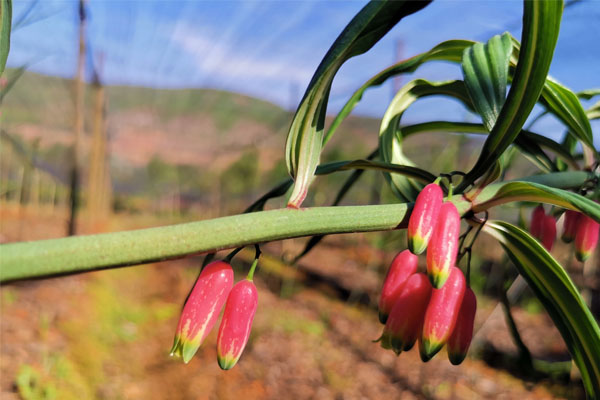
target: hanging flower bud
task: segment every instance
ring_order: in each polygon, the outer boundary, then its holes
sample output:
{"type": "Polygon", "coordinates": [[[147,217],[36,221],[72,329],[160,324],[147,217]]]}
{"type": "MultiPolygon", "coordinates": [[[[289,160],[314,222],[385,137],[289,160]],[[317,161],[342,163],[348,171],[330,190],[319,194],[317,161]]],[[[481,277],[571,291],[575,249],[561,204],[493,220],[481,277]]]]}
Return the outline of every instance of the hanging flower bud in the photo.
{"type": "Polygon", "coordinates": [[[443,346],[447,341],[455,327],[457,318],[463,299],[466,287],[465,277],[460,269],[452,266],[448,280],[444,286],[440,289],[433,289],[429,303],[425,314],[422,335],[419,343],[419,347],[421,358],[425,362],[431,359],[443,346]]]}
{"type": "Polygon", "coordinates": [[[556,221],[552,215],[546,215],[542,222],[542,229],[540,235],[541,235],[540,240],[543,246],[549,251],[551,251],[555,240],[557,232],[556,227],[556,221]]]}
{"type": "Polygon", "coordinates": [[[381,339],[381,346],[384,348],[392,348],[397,355],[404,351],[409,350],[415,343],[421,331],[422,327],[424,314],[431,295],[432,288],[426,276],[421,273],[417,273],[410,276],[392,308],[386,323],[381,339]]]}
{"type": "Polygon", "coordinates": [[[388,316],[397,298],[400,294],[406,282],[410,276],[416,273],[418,264],[418,257],[408,250],[404,250],[397,255],[392,262],[384,282],[379,303],[379,318],[381,323],[385,324],[388,316]]]}
{"type": "Polygon", "coordinates": [[[250,280],[246,279],[237,283],[231,291],[227,300],[224,313],[219,329],[217,344],[218,365],[224,370],[228,370],[235,366],[241,355],[249,338],[252,324],[257,307],[258,299],[257,291],[254,283],[250,280]]]}
{"type": "Polygon", "coordinates": [[[460,230],[460,216],[454,204],[450,202],[446,202],[442,204],[439,215],[439,221],[434,229],[427,252],[427,270],[428,276],[434,288],[440,289],[449,277],[451,267],[455,266],[458,249],[460,230]]]}
{"type": "Polygon", "coordinates": [[[455,327],[450,336],[447,343],[448,358],[453,365],[459,365],[465,358],[472,339],[474,323],[477,305],[476,297],[471,288],[467,288],[464,295],[457,319],[455,327]]]}
{"type": "Polygon", "coordinates": [[[583,262],[587,260],[593,252],[598,242],[600,225],[587,215],[581,214],[581,215],[578,221],[578,227],[575,238],[576,257],[579,261],[583,262]]]}
{"type": "Polygon", "coordinates": [[[532,214],[531,220],[530,231],[531,235],[535,238],[540,239],[544,220],[545,216],[545,212],[543,207],[540,203],[534,210],[532,214]]]}
{"type": "Polygon", "coordinates": [[[443,191],[437,183],[432,183],[425,186],[417,197],[409,220],[408,229],[408,247],[411,252],[418,255],[422,253],[427,247],[435,226],[437,224],[439,212],[443,201],[443,191]]]}
{"type": "Polygon", "coordinates": [[[185,304],[180,318],[171,352],[171,356],[175,355],[182,358],[185,363],[189,362],[213,327],[228,296],[233,284],[234,276],[231,266],[223,261],[214,261],[205,267],[198,278],[185,304]]]}
{"type": "Polygon", "coordinates": [[[569,243],[574,240],[578,225],[578,220],[581,214],[575,211],[571,210],[567,210],[564,214],[563,231],[561,238],[565,243],[569,243]]]}

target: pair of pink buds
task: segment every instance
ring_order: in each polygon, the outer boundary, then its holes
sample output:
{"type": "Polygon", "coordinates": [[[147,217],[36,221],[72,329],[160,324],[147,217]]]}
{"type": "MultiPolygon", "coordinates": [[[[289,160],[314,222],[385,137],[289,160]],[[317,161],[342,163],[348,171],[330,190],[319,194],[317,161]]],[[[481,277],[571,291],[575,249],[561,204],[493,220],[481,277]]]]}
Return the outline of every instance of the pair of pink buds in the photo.
{"type": "Polygon", "coordinates": [[[405,249],[395,257],[384,283],[379,305],[380,321],[386,325],[380,339],[382,347],[392,349],[397,354],[411,349],[418,339],[420,355],[423,361],[429,361],[447,342],[449,359],[455,365],[460,364],[466,356],[472,337],[476,307],[476,298],[474,292],[467,287],[463,273],[457,267],[451,267],[448,279],[441,289],[434,289],[425,275],[417,272],[418,257],[405,249]]]}
{"type": "Polygon", "coordinates": [[[213,328],[224,305],[225,309],[219,329],[217,343],[218,365],[225,370],[231,369],[238,361],[248,341],[258,301],[257,290],[251,278],[243,280],[233,286],[234,276],[232,268],[226,261],[214,261],[205,267],[198,278],[184,306],[177,329],[171,354],[181,357],[185,363],[188,363],[213,328]]]}
{"type": "MultiPolygon", "coordinates": [[[[598,242],[600,229],[600,225],[590,217],[572,210],[567,210],[564,215],[563,231],[561,238],[566,244],[575,241],[576,258],[582,262],[587,260],[593,252],[598,242]]],[[[546,215],[543,206],[539,205],[533,210],[531,222],[530,232],[535,238],[539,239],[544,247],[551,252],[557,231],[555,218],[550,215],[546,215]]]]}
{"type": "Polygon", "coordinates": [[[591,256],[598,243],[600,231],[600,224],[588,216],[572,210],[567,210],[565,213],[563,228],[563,233],[561,237],[564,242],[568,243],[575,240],[576,257],[579,261],[584,262],[591,256]]]}
{"type": "Polygon", "coordinates": [[[461,218],[453,203],[443,201],[443,191],[437,183],[430,183],[418,195],[409,220],[408,229],[408,249],[417,256],[427,249],[427,274],[433,287],[440,289],[448,279],[451,269],[455,265],[459,246],[460,224],[461,218]]]}

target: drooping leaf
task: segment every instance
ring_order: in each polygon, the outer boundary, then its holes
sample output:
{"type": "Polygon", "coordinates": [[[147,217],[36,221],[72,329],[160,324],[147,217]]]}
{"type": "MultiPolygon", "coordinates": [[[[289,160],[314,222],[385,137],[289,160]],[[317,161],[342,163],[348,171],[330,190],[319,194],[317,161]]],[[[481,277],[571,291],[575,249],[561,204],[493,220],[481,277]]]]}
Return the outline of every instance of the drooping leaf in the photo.
{"type": "Polygon", "coordinates": [[[476,42],[465,40],[450,40],[441,43],[434,47],[430,50],[393,65],[380,72],[364,83],[360,88],[355,91],[337,115],[329,127],[323,141],[323,146],[329,141],[341,123],[352,111],[361,99],[364,93],[367,89],[381,85],[390,78],[402,74],[415,72],[419,67],[425,63],[431,61],[447,61],[457,63],[461,61],[462,55],[465,48],[474,44],[476,42]]]}
{"type": "Polygon", "coordinates": [[[540,243],[523,230],[506,222],[493,220],[487,222],[484,227],[484,231],[499,240],[508,255],[543,305],[559,330],[580,372],[588,398],[597,398],[600,394],[600,336],[600,329],[594,318],[577,289],[564,269],[540,243]]]}
{"type": "Polygon", "coordinates": [[[587,115],[577,96],[572,91],[555,81],[548,79],[542,92],[541,102],[551,113],[555,115],[566,125],[570,132],[591,149],[595,152],[594,147],[591,126],[587,115]]]}
{"type": "Polygon", "coordinates": [[[592,98],[600,95],[600,88],[595,88],[593,89],[589,89],[581,91],[576,93],[576,96],[581,99],[587,100],[591,100],[592,98]]]}
{"type": "Polygon", "coordinates": [[[0,87],[0,105],[2,104],[3,100],[6,95],[12,88],[17,81],[23,74],[25,72],[26,66],[24,66],[19,68],[15,71],[12,74],[8,79],[4,87],[0,87]]]}
{"type": "Polygon", "coordinates": [[[494,206],[515,201],[530,201],[546,203],[581,212],[600,222],[600,204],[578,194],[556,187],[573,188],[573,182],[582,182],[582,177],[594,178],[594,173],[580,171],[574,172],[561,172],[528,177],[529,181],[511,181],[490,185],[480,192],[473,200],[473,212],[479,212],[484,211],[494,206]],[[553,187],[544,184],[551,183],[553,187]]]}
{"type": "Polygon", "coordinates": [[[376,170],[385,172],[391,174],[395,174],[409,177],[420,181],[424,183],[428,183],[433,182],[437,177],[425,170],[420,169],[416,167],[377,161],[365,160],[354,160],[352,161],[343,161],[335,162],[319,165],[316,171],[316,175],[324,175],[339,171],[359,169],[376,170]]]}
{"type": "MultiPolygon", "coordinates": [[[[481,124],[460,122],[440,121],[432,121],[423,123],[402,126],[401,130],[404,138],[417,133],[430,131],[433,132],[440,132],[444,131],[449,132],[472,133],[477,134],[488,134],[487,129],[481,124]]],[[[569,152],[562,145],[551,139],[533,132],[523,130],[517,137],[514,143],[522,152],[526,152],[525,146],[521,146],[522,143],[535,142],[538,147],[547,149],[553,152],[559,157],[575,169],[579,169],[575,160],[569,152]]],[[[531,156],[535,156],[533,153],[531,156]]]]}
{"type": "MultiPolygon", "coordinates": [[[[382,119],[379,134],[380,146],[380,155],[383,161],[395,164],[412,166],[416,165],[402,152],[404,135],[400,126],[400,121],[406,109],[418,99],[424,97],[436,95],[443,95],[457,99],[468,107],[471,103],[463,81],[432,82],[422,79],[416,79],[406,84],[395,96],[388,107],[382,119]]],[[[416,182],[403,176],[397,176],[385,174],[386,179],[391,185],[392,189],[401,200],[408,201],[413,201],[420,190],[422,186],[416,182]]]]}
{"type": "Polygon", "coordinates": [[[600,119],[600,101],[599,101],[586,110],[586,114],[589,120],[592,121],[590,120],[600,119]]]}
{"type": "MultiPolygon", "coordinates": [[[[338,206],[349,191],[360,178],[366,170],[362,169],[357,169],[352,172],[344,182],[331,205],[334,206],[338,206]]],[[[295,257],[292,263],[293,264],[297,263],[300,259],[309,253],[315,246],[319,244],[326,235],[315,235],[310,238],[305,245],[304,249],[295,257]]],[[[379,153],[379,149],[375,149],[366,159],[370,161],[377,157],[379,153]]]]}
{"type": "Polygon", "coordinates": [[[527,159],[528,159],[534,164],[541,170],[545,172],[551,172],[558,171],[558,169],[554,163],[546,153],[544,152],[539,144],[527,138],[521,138],[521,140],[518,136],[514,143],[519,142],[518,146],[521,150],[527,159]]]}
{"type": "Polygon", "coordinates": [[[257,211],[262,211],[268,200],[279,197],[285,195],[289,189],[292,185],[293,181],[291,179],[287,179],[276,186],[268,192],[266,193],[245,209],[244,213],[256,212],[257,211]]]}
{"type": "Polygon", "coordinates": [[[462,58],[462,70],[465,83],[475,108],[480,115],[486,128],[491,132],[495,124],[505,100],[508,77],[509,63],[512,52],[512,40],[510,34],[494,35],[486,44],[477,43],[465,49],[462,58]]]}
{"type": "Polygon", "coordinates": [[[494,127],[484,144],[482,151],[474,167],[469,171],[457,190],[463,190],[486,172],[514,140],[521,130],[526,120],[538,99],[544,86],[558,36],[563,5],[563,1],[547,0],[541,1],[524,1],[524,12],[522,38],[518,61],[509,92],[506,100],[494,127]]]}
{"type": "Polygon", "coordinates": [[[12,21],[12,0],[0,0],[0,77],[3,73],[5,68],[10,46],[11,23],[12,21]]]}
{"type": "Polygon", "coordinates": [[[425,7],[430,1],[402,1],[373,1],[367,4],[352,20],[338,37],[318,67],[306,91],[293,120],[286,143],[286,160],[288,171],[295,181],[293,190],[288,205],[292,207],[300,207],[305,197],[318,163],[323,139],[323,130],[329,93],[334,76],[343,63],[350,58],[368,51],[382,37],[404,17],[413,13],[425,7]]]}

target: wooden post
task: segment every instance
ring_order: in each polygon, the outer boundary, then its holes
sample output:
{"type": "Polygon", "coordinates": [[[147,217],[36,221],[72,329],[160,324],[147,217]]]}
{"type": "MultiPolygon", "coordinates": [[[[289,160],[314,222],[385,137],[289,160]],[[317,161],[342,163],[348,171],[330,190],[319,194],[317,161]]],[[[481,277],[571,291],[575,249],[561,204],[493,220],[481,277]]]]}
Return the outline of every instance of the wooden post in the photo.
{"type": "Polygon", "coordinates": [[[74,116],[74,142],[72,148],[72,167],[70,177],[70,215],[67,232],[69,236],[76,234],[77,216],[80,200],[79,188],[80,184],[81,148],[84,125],[84,81],[85,59],[85,27],[86,23],[85,0],[79,0],[79,42],[78,65],[77,71],[74,83],[75,87],[75,97],[74,101],[75,105],[74,116]]]}

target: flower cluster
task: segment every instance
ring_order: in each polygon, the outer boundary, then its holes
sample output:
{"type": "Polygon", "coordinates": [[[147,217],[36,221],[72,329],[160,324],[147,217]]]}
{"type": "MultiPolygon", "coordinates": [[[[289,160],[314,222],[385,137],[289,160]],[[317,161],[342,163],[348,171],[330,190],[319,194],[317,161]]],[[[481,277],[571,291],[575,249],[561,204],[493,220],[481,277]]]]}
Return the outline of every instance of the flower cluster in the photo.
{"type": "Polygon", "coordinates": [[[394,258],[384,282],[379,305],[379,319],[385,326],[380,341],[382,348],[391,349],[397,354],[411,349],[418,340],[421,359],[428,362],[447,342],[449,359],[454,364],[459,364],[464,360],[471,341],[476,309],[476,298],[472,290],[468,288],[462,271],[455,266],[459,247],[460,224],[461,218],[453,203],[443,201],[443,191],[436,182],[426,186],[418,195],[408,224],[408,249],[401,252],[394,258]],[[427,275],[418,272],[418,255],[427,250],[427,275]]]}
{"type": "Polygon", "coordinates": [[[229,263],[222,261],[214,261],[205,267],[198,278],[184,306],[179,322],[170,355],[181,357],[185,363],[189,362],[215,324],[225,303],[225,310],[220,324],[217,342],[218,363],[221,368],[227,370],[232,368],[238,361],[248,340],[258,301],[257,290],[250,277],[233,285],[234,277],[233,271],[229,263]]]}
{"type": "MultiPolygon", "coordinates": [[[[600,225],[590,217],[575,211],[568,210],[564,213],[563,228],[561,238],[566,244],[575,241],[575,254],[577,259],[582,262],[586,261],[593,252],[598,242],[600,229],[600,225]]],[[[546,215],[543,206],[539,205],[534,210],[531,217],[530,234],[538,239],[547,250],[551,251],[557,234],[556,221],[551,214],[546,215]]]]}

